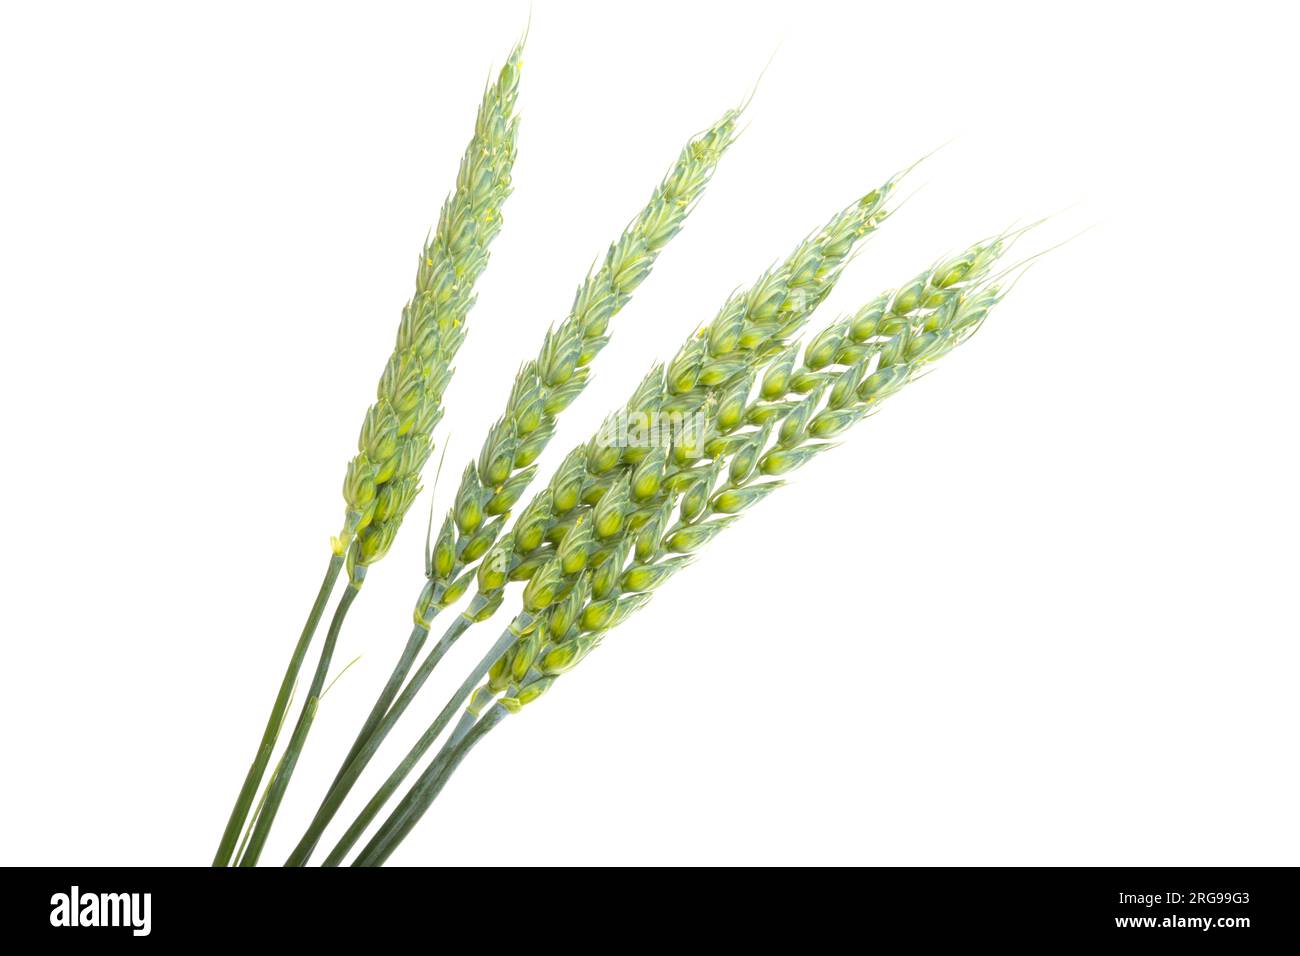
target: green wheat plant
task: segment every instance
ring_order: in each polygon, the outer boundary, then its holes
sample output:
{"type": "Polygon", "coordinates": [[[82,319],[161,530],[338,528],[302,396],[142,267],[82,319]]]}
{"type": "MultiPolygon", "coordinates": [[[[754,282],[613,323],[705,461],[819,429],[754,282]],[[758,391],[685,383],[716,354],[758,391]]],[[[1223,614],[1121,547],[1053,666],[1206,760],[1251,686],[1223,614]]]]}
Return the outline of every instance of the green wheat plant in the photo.
{"type": "MultiPolygon", "coordinates": [[[[361,779],[452,647],[508,605],[510,621],[488,632],[474,665],[381,783],[322,860],[324,866],[360,866],[381,866],[421,820],[470,751],[495,728],[542,697],[725,530],[937,361],[969,339],[1008,292],[1007,277],[1026,265],[1004,266],[1005,253],[1026,229],[1002,232],[943,259],[856,310],[809,332],[812,319],[867,241],[897,210],[897,189],[910,166],[839,210],[693,331],[667,361],[654,364],[626,401],[560,461],[544,484],[529,493],[561,417],[585,389],[621,313],[691,215],[735,140],[747,104],[727,111],[686,143],[646,202],[581,282],[566,315],[543,332],[539,350],[519,367],[500,414],[460,473],[445,516],[437,522],[431,505],[411,631],[285,866],[306,866],[361,779]],[[430,647],[433,623],[444,610],[454,612],[430,647]]],[[[517,106],[522,40],[485,90],[455,184],[419,256],[415,292],[402,311],[397,337],[343,480],[344,516],[319,588],[212,863],[253,867],[259,862],[315,720],[345,622],[372,566],[385,556],[421,491],[453,366],[511,187],[518,131],[517,106]],[[347,571],[296,719],[289,712],[306,658],[339,578],[347,571]],[[278,742],[287,727],[289,740],[273,763],[278,742]]]]}
{"type": "MultiPolygon", "coordinates": [[[[513,51],[482,98],[473,135],[461,161],[455,189],[444,204],[437,225],[420,254],[414,295],[403,308],[396,343],[379,383],[376,401],[367,411],[359,437],[357,455],[348,463],[343,488],[346,512],[342,531],[334,537],[326,573],[279,689],[262,738],[223,833],[213,866],[230,864],[286,716],[298,674],[337,579],[346,561],[351,581],[339,607],[344,614],[356,596],[368,567],[387,554],[405,515],[420,490],[420,473],[432,450],[432,432],[443,415],[442,396],[453,372],[451,363],[464,340],[476,282],[487,266],[489,245],[502,227],[502,207],[510,192],[518,129],[515,110],[522,57],[522,42],[513,51]]],[[[254,864],[277,809],[324,683],[330,660],[323,656],[308,690],[308,700],[293,733],[298,742],[281,761],[262,803],[244,858],[254,864]]],[[[342,616],[336,614],[329,639],[336,639],[342,616]]]]}

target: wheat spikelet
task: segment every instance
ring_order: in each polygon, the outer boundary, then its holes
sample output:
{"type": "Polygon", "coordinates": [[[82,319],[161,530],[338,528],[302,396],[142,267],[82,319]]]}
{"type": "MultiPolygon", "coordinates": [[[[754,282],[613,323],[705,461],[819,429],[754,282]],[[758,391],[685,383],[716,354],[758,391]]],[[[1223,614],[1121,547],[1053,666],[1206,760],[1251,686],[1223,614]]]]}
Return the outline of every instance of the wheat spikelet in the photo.
{"type": "Polygon", "coordinates": [[[455,190],[444,203],[437,226],[420,255],[415,293],[403,310],[396,343],[380,380],[376,401],[367,412],[358,441],[358,454],[349,462],[343,487],[346,509],[344,528],[332,543],[336,554],[347,553],[349,573],[355,583],[362,579],[366,567],[385,556],[406,513],[420,490],[420,473],[432,450],[431,435],[443,414],[442,395],[453,373],[451,364],[466,335],[466,317],[474,302],[474,284],[488,263],[488,247],[502,226],[501,209],[511,190],[511,171],[516,154],[518,119],[514,114],[523,45],[516,47],[481,101],[473,135],[460,164],[455,190]]]}

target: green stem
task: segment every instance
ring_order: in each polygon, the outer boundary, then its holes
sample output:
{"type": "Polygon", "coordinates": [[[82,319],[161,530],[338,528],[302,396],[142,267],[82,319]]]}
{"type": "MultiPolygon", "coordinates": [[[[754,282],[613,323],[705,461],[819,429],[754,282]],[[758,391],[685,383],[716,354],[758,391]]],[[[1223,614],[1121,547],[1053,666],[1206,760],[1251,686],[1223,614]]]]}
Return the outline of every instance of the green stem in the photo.
{"type": "Polygon", "coordinates": [[[396,701],[367,736],[351,760],[343,766],[303,836],[286,861],[285,866],[305,866],[326,827],[336,814],[359,777],[398,720],[404,713],[447,651],[474,622],[463,614],[450,625],[426,657],[396,701]]]}
{"type": "Polygon", "coordinates": [[[498,703],[473,726],[459,743],[453,745],[450,739],[377,833],[361,852],[352,865],[358,867],[376,867],[382,865],[428,809],[459,765],[478,742],[508,715],[509,711],[498,703]]]}
{"type": "Polygon", "coordinates": [[[454,746],[462,740],[472,728],[475,722],[475,715],[467,710],[462,714],[461,718],[449,736],[448,743],[450,746],[454,746]]]}
{"type": "Polygon", "coordinates": [[[336,555],[331,558],[317,596],[292,656],[276,698],[257,752],[233,808],[212,865],[225,866],[230,864],[242,831],[278,738],[301,666],[343,564],[343,557],[336,555]]]}
{"type": "Polygon", "coordinates": [[[419,740],[368,803],[326,859],[324,866],[337,866],[361,836],[366,828],[436,740],[451,719],[460,709],[498,658],[518,639],[516,629],[526,628],[532,617],[523,612],[503,633],[458,689],[419,740]]]}
{"type": "Polygon", "coordinates": [[[349,609],[359,593],[359,582],[350,582],[338,602],[303,709],[286,750],[282,766],[268,789],[266,801],[256,823],[249,845],[239,863],[241,867],[254,866],[259,858],[309,732],[315,710],[315,703],[322,692],[339,634],[349,609]]]}
{"type": "Polygon", "coordinates": [[[344,775],[348,767],[361,751],[367,741],[382,721],[399,692],[418,654],[429,634],[429,626],[416,625],[410,635],[399,660],[339,769],[331,785],[331,790],[344,775]]]}

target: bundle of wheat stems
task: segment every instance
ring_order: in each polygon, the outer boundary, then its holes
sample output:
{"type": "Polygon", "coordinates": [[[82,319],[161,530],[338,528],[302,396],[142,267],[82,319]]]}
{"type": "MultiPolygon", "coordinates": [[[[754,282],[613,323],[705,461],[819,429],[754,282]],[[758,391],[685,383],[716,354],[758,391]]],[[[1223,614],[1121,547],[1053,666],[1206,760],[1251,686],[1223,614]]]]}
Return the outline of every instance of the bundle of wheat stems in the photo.
{"type": "MultiPolygon", "coordinates": [[[[539,698],[740,514],[783,485],[783,477],[835,445],[837,438],[941,357],[969,338],[1004,294],[993,267],[1019,233],[999,234],[941,262],[801,342],[799,337],[863,241],[883,223],[902,172],[837,213],[690,336],[669,362],[653,366],[624,406],[564,458],[546,485],[509,519],[537,473],[536,461],[555,433],[558,416],[584,388],[616,317],[691,212],[737,132],[742,106],[689,140],[663,180],[578,290],[568,315],[545,334],[538,356],[522,365],[501,415],[463,471],[450,512],[426,543],[425,580],[415,605],[413,631],[313,818],[285,865],[305,865],[347,796],[451,646],[504,605],[511,582],[523,583],[518,611],[328,854],[324,865],[339,865],[439,739],[442,745],[352,863],[380,866],[423,815],[468,752],[507,717],[539,698]],[[434,617],[467,597],[474,594],[421,660],[434,617]]],[[[324,577],[213,864],[256,865],[307,738],[343,623],[371,565],[385,555],[416,496],[469,310],[510,185],[518,122],[514,109],[522,59],[517,46],[483,99],[456,185],[420,258],[416,293],[403,311],[398,338],[343,483],[347,514],[324,577]],[[254,808],[301,666],[342,568],[349,572],[290,740],[254,808]]]]}

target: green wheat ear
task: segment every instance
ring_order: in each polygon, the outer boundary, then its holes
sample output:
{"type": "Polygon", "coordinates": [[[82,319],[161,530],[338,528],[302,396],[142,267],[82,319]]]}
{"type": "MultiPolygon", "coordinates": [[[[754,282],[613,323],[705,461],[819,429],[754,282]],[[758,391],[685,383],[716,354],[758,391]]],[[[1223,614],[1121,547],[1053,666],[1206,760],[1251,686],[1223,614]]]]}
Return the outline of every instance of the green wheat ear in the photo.
{"type": "Polygon", "coordinates": [[[455,190],[444,203],[436,229],[428,239],[418,262],[415,293],[403,310],[396,343],[379,383],[376,401],[367,412],[358,442],[358,454],[348,463],[343,488],[346,510],[343,530],[331,541],[335,555],[347,554],[349,573],[358,584],[366,568],[387,553],[406,513],[420,490],[420,473],[432,451],[431,434],[443,414],[442,395],[453,373],[451,364],[466,335],[466,317],[474,303],[474,285],[488,263],[488,247],[502,226],[501,208],[511,191],[511,172],[516,154],[518,119],[514,112],[522,58],[522,40],[483,96],[473,136],[461,160],[455,190]]]}

